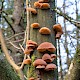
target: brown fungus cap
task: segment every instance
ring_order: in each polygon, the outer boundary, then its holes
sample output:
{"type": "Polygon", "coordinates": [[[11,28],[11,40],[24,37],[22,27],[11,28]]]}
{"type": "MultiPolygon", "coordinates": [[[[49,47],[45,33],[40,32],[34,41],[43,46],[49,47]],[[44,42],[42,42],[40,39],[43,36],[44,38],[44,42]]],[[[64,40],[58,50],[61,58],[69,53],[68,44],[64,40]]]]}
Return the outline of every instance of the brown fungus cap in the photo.
{"type": "Polygon", "coordinates": [[[41,9],[49,9],[50,7],[49,3],[41,3],[41,9]]]}
{"type": "Polygon", "coordinates": [[[50,54],[52,61],[57,57],[56,54],[50,54]]]}
{"type": "Polygon", "coordinates": [[[53,27],[54,31],[58,32],[62,32],[62,28],[60,24],[57,24],[53,25],[53,27]]]}
{"type": "Polygon", "coordinates": [[[56,65],[51,63],[52,64],[47,64],[46,68],[44,69],[47,71],[53,70],[57,68],[57,66],[56,65]]]}
{"type": "Polygon", "coordinates": [[[46,27],[43,27],[38,31],[42,34],[50,34],[51,32],[51,30],[50,29],[46,27]]]}
{"type": "Polygon", "coordinates": [[[27,45],[27,49],[35,49],[35,45],[29,44],[27,45]]]}
{"type": "Polygon", "coordinates": [[[36,9],[30,7],[28,8],[27,9],[27,10],[34,14],[38,14],[37,13],[36,9]]]}
{"type": "Polygon", "coordinates": [[[53,25],[53,28],[56,34],[56,39],[60,39],[60,38],[63,33],[62,28],[60,24],[57,24],[53,25]]]}
{"type": "Polygon", "coordinates": [[[34,7],[37,8],[41,8],[41,3],[38,2],[40,1],[36,1],[35,3],[34,1],[34,7]]]}
{"type": "Polygon", "coordinates": [[[26,45],[34,45],[36,47],[39,45],[35,42],[31,40],[28,40],[26,43],[26,45]]]}
{"type": "Polygon", "coordinates": [[[44,42],[40,44],[37,49],[39,52],[46,52],[44,51],[54,52],[56,49],[52,43],[48,42],[44,42]]]}
{"type": "Polygon", "coordinates": [[[49,0],[37,0],[42,3],[45,2],[49,2],[49,0]]]}
{"type": "Polygon", "coordinates": [[[45,66],[43,65],[39,65],[35,68],[38,69],[45,69],[45,66]]]}
{"type": "Polygon", "coordinates": [[[40,28],[40,24],[38,23],[34,23],[30,25],[32,26],[30,27],[35,28],[40,28]]]}
{"type": "Polygon", "coordinates": [[[42,59],[46,62],[52,62],[51,56],[49,54],[45,53],[42,57],[42,59]]]}
{"type": "Polygon", "coordinates": [[[57,32],[56,37],[56,39],[60,39],[60,38],[63,33],[64,32],[57,32]]]}
{"type": "Polygon", "coordinates": [[[30,64],[31,63],[31,59],[26,59],[22,62],[25,64],[30,64]]]}
{"type": "Polygon", "coordinates": [[[29,80],[35,80],[35,78],[34,77],[30,77],[29,80]]]}
{"type": "Polygon", "coordinates": [[[33,50],[34,49],[27,49],[27,47],[24,51],[24,54],[28,54],[26,55],[30,54],[33,50]]]}
{"type": "Polygon", "coordinates": [[[47,64],[44,60],[40,59],[36,59],[33,63],[33,66],[38,67],[36,66],[42,65],[46,66],[47,64]]]}

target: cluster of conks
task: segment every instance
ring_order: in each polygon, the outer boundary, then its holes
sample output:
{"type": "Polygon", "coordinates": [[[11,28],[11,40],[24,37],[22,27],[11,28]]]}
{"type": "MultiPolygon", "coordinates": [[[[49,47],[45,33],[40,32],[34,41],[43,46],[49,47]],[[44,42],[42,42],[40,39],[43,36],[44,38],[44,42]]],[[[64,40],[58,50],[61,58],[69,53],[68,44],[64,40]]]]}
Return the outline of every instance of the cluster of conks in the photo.
{"type": "Polygon", "coordinates": [[[56,34],[56,39],[60,39],[60,38],[63,33],[62,28],[60,24],[57,24],[53,25],[53,28],[56,34]]]}
{"type": "Polygon", "coordinates": [[[37,43],[31,40],[28,40],[26,43],[26,47],[24,51],[24,54],[27,54],[27,59],[26,59],[22,62],[25,64],[30,64],[31,62],[30,56],[31,52],[35,51],[33,50],[36,49],[38,45],[37,44],[37,43]]]}
{"type": "Polygon", "coordinates": [[[52,53],[56,50],[56,49],[52,43],[48,42],[44,42],[40,44],[37,49],[39,52],[43,54],[43,55],[41,59],[37,59],[33,62],[33,66],[35,66],[37,70],[38,69],[43,69],[47,71],[53,70],[57,68],[57,66],[56,65],[52,63],[55,58],[56,58],[56,54],[52,54],[48,53],[48,51],[52,53]]]}
{"type": "Polygon", "coordinates": [[[48,0],[39,0],[39,1],[37,1],[34,3],[34,6],[35,8],[39,8],[39,9],[49,9],[50,7],[49,3],[46,3],[46,2],[50,2],[48,0]],[[45,2],[45,3],[44,3],[45,2]]]}

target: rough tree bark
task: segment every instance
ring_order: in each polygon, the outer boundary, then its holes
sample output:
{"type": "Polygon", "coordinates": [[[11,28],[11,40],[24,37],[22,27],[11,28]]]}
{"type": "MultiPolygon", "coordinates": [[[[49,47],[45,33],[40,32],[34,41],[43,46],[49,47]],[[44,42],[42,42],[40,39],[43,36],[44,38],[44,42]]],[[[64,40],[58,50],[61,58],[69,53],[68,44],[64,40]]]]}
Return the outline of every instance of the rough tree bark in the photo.
{"type": "MultiPolygon", "coordinates": [[[[33,23],[38,22],[40,25],[40,27],[44,27],[44,26],[49,28],[51,31],[51,35],[42,35],[39,33],[39,29],[36,29],[30,28],[30,40],[32,40],[38,43],[39,44],[43,42],[47,42],[46,41],[53,43],[56,48],[56,45],[55,34],[54,34],[52,26],[54,25],[56,20],[55,19],[55,12],[51,10],[55,7],[55,0],[50,0],[50,9],[46,10],[37,9],[37,13],[38,11],[37,15],[34,15],[30,13],[30,25],[33,23]]],[[[41,80],[57,80],[57,70],[48,72],[42,71],[41,76],[41,80]]],[[[31,64],[28,70],[27,69],[27,74],[28,76],[26,77],[36,76],[34,75],[38,76],[35,72],[37,71],[34,71],[34,68],[31,64]]],[[[34,57],[41,58],[40,52],[39,54],[38,51],[35,51],[32,56],[32,59],[34,57]]],[[[31,7],[35,7],[33,5],[35,1],[38,1],[36,0],[30,0],[31,2],[30,3],[31,7]]],[[[57,61],[57,60],[55,60],[54,62],[56,65],[57,61]]]]}

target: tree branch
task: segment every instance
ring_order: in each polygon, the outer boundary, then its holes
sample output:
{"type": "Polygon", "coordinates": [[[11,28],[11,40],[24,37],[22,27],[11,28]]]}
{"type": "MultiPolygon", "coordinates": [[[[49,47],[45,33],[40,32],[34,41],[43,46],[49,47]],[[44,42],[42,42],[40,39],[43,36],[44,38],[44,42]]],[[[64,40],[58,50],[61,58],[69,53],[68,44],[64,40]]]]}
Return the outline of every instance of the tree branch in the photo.
{"type": "Polygon", "coordinates": [[[14,69],[15,70],[16,70],[19,75],[21,79],[22,80],[24,80],[24,76],[21,70],[20,71],[20,67],[16,65],[14,61],[12,59],[8,52],[4,39],[2,33],[2,32],[0,28],[0,40],[2,49],[5,55],[7,60],[14,69]]]}
{"type": "Polygon", "coordinates": [[[13,28],[11,24],[7,19],[5,16],[2,16],[8,24],[13,31],[15,35],[15,30],[13,28]]]}
{"type": "Polygon", "coordinates": [[[67,20],[78,28],[80,29],[80,22],[75,20],[66,14],[62,12],[60,8],[57,8],[53,10],[55,11],[55,12],[61,16],[62,16],[67,20]]]}

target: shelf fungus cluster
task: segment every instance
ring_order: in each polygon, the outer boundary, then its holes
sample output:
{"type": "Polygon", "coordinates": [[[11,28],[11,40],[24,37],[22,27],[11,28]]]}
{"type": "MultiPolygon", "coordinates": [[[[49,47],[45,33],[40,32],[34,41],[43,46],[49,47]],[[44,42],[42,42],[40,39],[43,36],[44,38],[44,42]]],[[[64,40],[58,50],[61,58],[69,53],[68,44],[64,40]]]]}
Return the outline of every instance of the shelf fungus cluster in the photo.
{"type": "Polygon", "coordinates": [[[49,9],[50,7],[49,2],[48,4],[49,0],[39,0],[35,2],[34,5],[35,8],[44,9],[49,9]]]}
{"type": "Polygon", "coordinates": [[[38,46],[37,43],[31,40],[28,40],[26,43],[26,47],[24,51],[24,55],[25,53],[27,55],[27,59],[26,59],[22,62],[25,64],[30,64],[31,62],[30,56],[37,47],[38,46]]]}
{"type": "MultiPolygon", "coordinates": [[[[31,40],[28,40],[26,43],[26,47],[24,51],[24,54],[27,54],[27,59],[26,59],[22,62],[25,64],[32,64],[30,65],[34,66],[35,69],[41,70],[41,69],[45,71],[49,71],[54,70],[58,67],[54,64],[53,63],[54,59],[56,58],[56,54],[53,53],[57,50],[56,49],[55,47],[52,43],[48,42],[44,42],[42,43],[38,46],[39,45],[35,42],[31,40]],[[31,53],[32,55],[35,49],[36,50],[40,53],[39,54],[43,55],[40,57],[42,58],[38,58],[36,59],[32,62],[30,61],[32,61],[30,57],[31,57],[31,53]]],[[[49,1],[50,0],[39,0],[35,2],[34,3],[34,8],[29,7],[28,9],[27,7],[27,11],[31,12],[33,14],[38,14],[37,9],[42,9],[40,10],[45,9],[49,9],[50,8],[49,1]]],[[[35,29],[39,29],[39,33],[42,35],[50,35],[51,34],[51,30],[46,26],[47,27],[41,27],[41,25],[37,22],[35,22],[30,25],[31,27],[31,28],[35,29]]],[[[53,29],[55,33],[55,37],[56,39],[60,39],[60,38],[63,33],[62,28],[60,24],[56,24],[52,26],[53,29]]],[[[34,79],[36,78],[32,77],[28,80],[36,80],[34,79]]]]}
{"type": "Polygon", "coordinates": [[[62,28],[60,24],[55,24],[54,26],[53,24],[53,28],[54,30],[56,35],[56,39],[60,39],[60,38],[63,33],[62,28]]]}
{"type": "Polygon", "coordinates": [[[56,58],[56,54],[53,54],[53,53],[56,49],[52,43],[48,42],[44,42],[42,43],[37,47],[37,51],[41,54],[43,54],[42,58],[38,59],[36,59],[33,63],[33,65],[35,68],[40,70],[43,69],[46,71],[54,70],[58,67],[56,65],[52,63],[55,58],[56,58]]]}

